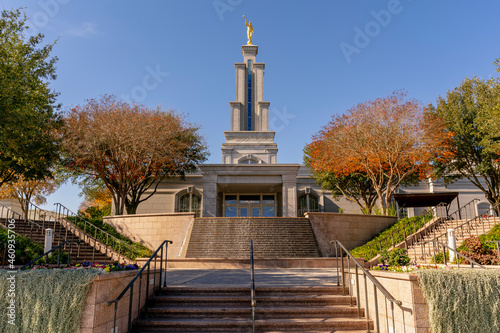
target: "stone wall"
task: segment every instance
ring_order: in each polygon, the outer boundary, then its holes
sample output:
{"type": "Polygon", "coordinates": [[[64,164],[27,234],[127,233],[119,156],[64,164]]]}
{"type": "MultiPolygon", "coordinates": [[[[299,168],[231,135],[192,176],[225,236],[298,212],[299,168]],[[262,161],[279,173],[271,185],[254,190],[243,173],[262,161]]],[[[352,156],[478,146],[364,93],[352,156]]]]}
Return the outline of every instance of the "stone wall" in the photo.
{"type": "Polygon", "coordinates": [[[112,216],[104,217],[104,222],[109,224],[115,228],[121,233],[135,242],[139,242],[153,250],[156,250],[164,240],[170,240],[174,243],[168,245],[168,257],[173,258],[183,258],[184,242],[188,242],[191,225],[194,219],[194,213],[172,213],[168,214],[164,214],[142,214],[130,215],[112,216]]]}
{"type": "Polygon", "coordinates": [[[397,217],[373,215],[351,214],[327,213],[320,213],[310,212],[306,214],[309,219],[321,252],[322,256],[326,257],[335,255],[335,249],[329,244],[333,240],[338,240],[349,250],[364,244],[380,232],[395,223],[397,219],[397,217]]]}
{"type": "MultiPolygon", "coordinates": [[[[127,332],[128,316],[129,310],[130,292],[127,292],[124,296],[118,303],[116,323],[116,328],[114,328],[114,321],[115,305],[108,305],[107,302],[115,300],[129,283],[136,275],[138,271],[131,271],[115,272],[98,276],[92,284],[86,298],[84,307],[81,318],[79,333],[106,333],[110,332],[121,333],[127,332]]],[[[133,293],[132,322],[138,315],[138,303],[140,298],[142,308],[146,302],[146,283],[148,283],[146,276],[146,272],[143,272],[143,278],[135,281],[133,293]],[[141,288],[139,288],[139,282],[141,282],[141,288]],[[139,289],[141,292],[139,297],[139,289]]],[[[154,284],[158,287],[160,283],[160,269],[150,271],[150,276],[149,297],[153,294],[154,284]]]]}
{"type": "MultiPolygon", "coordinates": [[[[394,304],[394,312],[392,312],[390,302],[386,300],[382,292],[377,291],[378,314],[378,323],[380,326],[380,332],[430,333],[431,331],[429,320],[428,306],[419,285],[417,275],[413,273],[400,273],[376,271],[369,271],[394,299],[402,302],[401,306],[394,304]]],[[[376,326],[374,289],[373,283],[367,278],[367,284],[369,311],[369,315],[376,326]]],[[[366,307],[365,287],[363,274],[359,271],[359,277],[360,303],[362,307],[366,307]]],[[[357,289],[355,284],[357,280],[353,270],[350,277],[352,282],[353,296],[356,296],[357,289]]],[[[348,274],[346,274],[346,281],[350,280],[348,274]]]]}

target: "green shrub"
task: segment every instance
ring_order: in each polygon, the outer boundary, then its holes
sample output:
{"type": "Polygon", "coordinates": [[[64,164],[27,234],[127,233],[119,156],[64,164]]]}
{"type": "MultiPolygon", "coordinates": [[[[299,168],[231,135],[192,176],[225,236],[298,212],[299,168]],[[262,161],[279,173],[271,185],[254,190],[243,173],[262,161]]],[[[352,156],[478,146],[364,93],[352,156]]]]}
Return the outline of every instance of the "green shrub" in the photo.
{"type": "MultiPolygon", "coordinates": [[[[430,260],[431,263],[438,264],[444,264],[443,252],[438,252],[437,254],[432,256],[430,260]]],[[[445,254],[447,263],[450,263],[449,253],[447,250],[445,254]]],[[[454,259],[453,259],[454,261],[456,260],[454,259]]]]}
{"type": "MultiPolygon", "coordinates": [[[[23,265],[31,261],[44,254],[44,247],[40,244],[27,237],[23,236],[19,234],[16,234],[15,243],[15,265],[23,265]]],[[[6,241],[8,238],[8,232],[6,229],[0,228],[0,243],[6,241]]],[[[48,263],[54,264],[57,263],[57,252],[49,258],[48,263]]],[[[61,263],[67,263],[67,254],[63,252],[61,255],[61,263]]],[[[4,250],[3,245],[0,250],[0,263],[3,263],[4,257],[3,259],[4,250]]],[[[43,258],[35,262],[38,264],[46,262],[43,258]]]]}
{"type": "Polygon", "coordinates": [[[394,243],[399,243],[404,239],[402,230],[404,228],[407,236],[410,235],[423,226],[433,217],[430,216],[423,217],[418,217],[404,218],[400,220],[380,233],[367,243],[350,251],[353,256],[370,260],[376,256],[385,249],[392,247],[392,238],[385,240],[384,239],[397,230],[401,229],[401,230],[398,234],[394,234],[394,243]],[[381,244],[383,248],[379,248],[381,244]]]}
{"type": "Polygon", "coordinates": [[[103,218],[97,213],[94,215],[89,219],[83,216],[79,218],[71,217],[67,218],[80,229],[93,236],[96,235],[98,240],[106,244],[108,238],[104,234],[97,232],[96,234],[96,227],[104,231],[125,243],[126,247],[125,249],[117,244],[113,244],[110,240],[107,245],[111,245],[115,251],[121,250],[122,254],[132,260],[139,258],[150,257],[154,251],[139,243],[135,243],[127,237],[123,235],[110,225],[103,222],[103,218]],[[91,224],[86,226],[84,221],[82,218],[88,221],[91,224]]]}
{"type": "Polygon", "coordinates": [[[389,266],[408,266],[411,260],[409,256],[407,254],[407,250],[398,248],[388,252],[386,250],[382,251],[381,255],[379,258],[379,262],[383,264],[385,264],[389,266]]]}

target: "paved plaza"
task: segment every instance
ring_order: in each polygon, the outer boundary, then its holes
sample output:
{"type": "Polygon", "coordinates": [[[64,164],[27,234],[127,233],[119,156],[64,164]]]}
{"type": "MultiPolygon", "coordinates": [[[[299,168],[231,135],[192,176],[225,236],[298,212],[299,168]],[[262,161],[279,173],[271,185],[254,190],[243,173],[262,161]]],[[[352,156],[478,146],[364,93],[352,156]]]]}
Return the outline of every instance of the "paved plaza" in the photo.
{"type": "MultiPolygon", "coordinates": [[[[337,273],[336,269],[314,268],[316,269],[255,269],[255,287],[309,286],[337,286],[337,273]]],[[[251,283],[250,269],[169,269],[166,273],[166,279],[167,285],[177,285],[194,286],[203,285],[236,286],[247,286],[251,283]]]]}

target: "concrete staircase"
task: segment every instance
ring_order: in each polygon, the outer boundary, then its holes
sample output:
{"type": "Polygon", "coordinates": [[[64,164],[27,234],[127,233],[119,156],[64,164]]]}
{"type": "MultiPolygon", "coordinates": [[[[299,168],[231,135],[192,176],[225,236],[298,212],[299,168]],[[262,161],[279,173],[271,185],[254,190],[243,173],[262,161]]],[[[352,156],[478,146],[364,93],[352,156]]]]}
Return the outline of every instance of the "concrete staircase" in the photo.
{"type": "MultiPolygon", "coordinates": [[[[190,286],[175,286],[160,290],[159,294],[153,297],[143,316],[134,323],[134,331],[142,333],[159,332],[251,332],[252,324],[251,320],[250,287],[236,287],[206,286],[202,287],[190,286]]],[[[263,332],[352,332],[366,332],[367,324],[363,308],[360,319],[357,314],[356,299],[349,296],[343,296],[341,287],[331,286],[310,286],[306,287],[256,287],[256,332],[263,332]]],[[[373,323],[369,321],[370,329],[373,329],[373,323]]]]}
{"type": "MultiPolygon", "coordinates": [[[[410,258],[420,264],[429,263],[434,254],[432,244],[427,244],[423,248],[422,243],[429,241],[438,237],[440,242],[447,244],[447,238],[446,233],[448,229],[452,229],[465,223],[468,220],[444,220],[431,231],[422,236],[408,248],[408,254],[410,258]]],[[[478,218],[470,220],[470,224],[458,229],[455,234],[457,247],[461,246],[464,240],[473,236],[478,236],[487,232],[497,224],[500,222],[499,218],[490,217],[486,218],[478,217],[478,218]]],[[[436,253],[442,252],[442,248],[436,248],[436,253]]]]}
{"type": "MultiPolygon", "coordinates": [[[[73,241],[80,241],[80,246],[79,250],[77,244],[71,244],[71,261],[72,263],[88,261],[103,263],[111,263],[115,260],[86,243],[81,242],[79,238],[59,223],[52,221],[34,221],[42,227],[42,229],[20,218],[15,218],[15,227],[14,231],[17,233],[27,237],[44,246],[45,238],[45,229],[48,228],[54,229],[53,247],[65,241],[65,239],[73,241]]],[[[5,224],[5,219],[2,219],[2,224],[5,224]]]]}
{"type": "Polygon", "coordinates": [[[186,253],[186,258],[248,258],[250,240],[254,241],[254,256],[258,258],[319,257],[319,249],[308,218],[198,218],[194,221],[186,253]]]}

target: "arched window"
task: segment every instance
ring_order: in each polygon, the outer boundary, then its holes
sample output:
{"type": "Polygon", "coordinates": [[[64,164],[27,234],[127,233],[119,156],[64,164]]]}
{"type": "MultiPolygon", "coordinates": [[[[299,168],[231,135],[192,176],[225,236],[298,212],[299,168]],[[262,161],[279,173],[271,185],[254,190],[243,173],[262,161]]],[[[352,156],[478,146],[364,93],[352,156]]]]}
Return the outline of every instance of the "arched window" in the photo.
{"type": "Polygon", "coordinates": [[[319,212],[319,198],[316,196],[312,194],[307,193],[300,196],[299,195],[297,207],[298,209],[298,215],[296,216],[302,217],[307,212],[319,212]]]}
{"type": "Polygon", "coordinates": [[[239,164],[258,164],[258,162],[252,159],[247,159],[240,161],[239,164]]]}
{"type": "Polygon", "coordinates": [[[480,216],[487,217],[494,216],[493,209],[492,209],[490,204],[485,202],[481,202],[477,204],[477,214],[480,216]]]}
{"type": "Polygon", "coordinates": [[[179,199],[179,204],[178,211],[181,212],[194,212],[196,217],[199,217],[201,213],[201,196],[197,194],[191,192],[189,193],[183,194],[179,199]]]}

